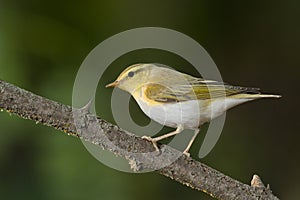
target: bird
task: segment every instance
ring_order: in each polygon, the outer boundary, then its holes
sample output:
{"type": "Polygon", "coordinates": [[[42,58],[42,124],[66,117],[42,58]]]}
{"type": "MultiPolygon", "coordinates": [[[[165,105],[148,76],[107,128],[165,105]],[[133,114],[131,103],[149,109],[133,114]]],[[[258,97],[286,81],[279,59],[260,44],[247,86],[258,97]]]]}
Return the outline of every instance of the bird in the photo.
{"type": "Polygon", "coordinates": [[[243,103],[262,98],[280,98],[280,95],[266,94],[262,94],[258,88],[235,86],[222,82],[195,77],[175,70],[168,67],[163,67],[153,63],[137,63],[130,66],[123,70],[114,82],[106,85],[107,88],[112,87],[116,87],[131,94],[143,112],[151,119],[165,126],[176,128],[172,132],[156,137],[143,136],[142,138],[153,143],[156,150],[159,151],[158,142],[164,139],[178,134],[187,129],[193,130],[194,133],[187,146],[183,152],[186,156],[190,156],[189,151],[195,139],[200,131],[200,127],[206,123],[221,115],[229,109],[243,103]]]}

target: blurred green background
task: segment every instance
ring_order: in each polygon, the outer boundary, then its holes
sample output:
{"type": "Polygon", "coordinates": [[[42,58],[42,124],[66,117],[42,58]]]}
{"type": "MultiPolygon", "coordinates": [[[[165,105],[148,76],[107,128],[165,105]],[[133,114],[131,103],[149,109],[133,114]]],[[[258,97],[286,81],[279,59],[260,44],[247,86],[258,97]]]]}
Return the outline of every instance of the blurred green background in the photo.
{"type": "MultiPolygon", "coordinates": [[[[300,177],[299,140],[299,83],[300,21],[299,2],[295,1],[165,1],[161,2],[149,1],[73,1],[1,0],[0,5],[0,78],[38,94],[65,104],[71,105],[73,83],[78,69],[86,56],[95,46],[110,36],[129,29],[147,26],[165,27],[179,31],[198,41],[212,56],[226,82],[237,85],[259,87],[268,92],[283,95],[281,100],[261,100],[243,105],[228,112],[225,127],[217,144],[210,154],[201,161],[242,182],[249,183],[254,173],[259,174],[265,183],[269,183],[273,192],[282,199],[299,199],[300,177]]],[[[184,186],[155,173],[141,174],[132,174],[119,172],[100,163],[90,155],[79,140],[48,127],[37,125],[31,121],[21,119],[3,112],[0,117],[0,199],[101,199],[105,200],[164,199],[213,199],[207,195],[184,186]]],[[[191,74],[195,72],[185,61],[165,52],[144,50],[134,52],[124,55],[115,61],[106,73],[105,80],[101,80],[98,86],[103,86],[114,79],[128,65],[137,62],[159,62],[172,66],[182,66],[181,70],[191,74]]],[[[97,98],[97,107],[100,111],[100,116],[109,121],[113,121],[110,109],[110,90],[101,89],[97,98]]],[[[141,124],[148,122],[141,111],[132,103],[132,115],[137,119],[143,118],[141,124]]]]}

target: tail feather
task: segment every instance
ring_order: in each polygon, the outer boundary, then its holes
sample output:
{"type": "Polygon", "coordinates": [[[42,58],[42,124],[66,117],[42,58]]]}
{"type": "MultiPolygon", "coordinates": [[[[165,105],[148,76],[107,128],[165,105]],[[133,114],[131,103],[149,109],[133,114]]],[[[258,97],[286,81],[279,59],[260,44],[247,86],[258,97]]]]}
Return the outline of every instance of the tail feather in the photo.
{"type": "Polygon", "coordinates": [[[279,95],[267,94],[259,94],[258,97],[261,98],[280,98],[283,96],[279,95]]]}
{"type": "Polygon", "coordinates": [[[265,94],[248,94],[244,93],[246,94],[239,94],[231,96],[232,98],[245,99],[252,99],[267,98],[281,98],[281,95],[265,94]]]}

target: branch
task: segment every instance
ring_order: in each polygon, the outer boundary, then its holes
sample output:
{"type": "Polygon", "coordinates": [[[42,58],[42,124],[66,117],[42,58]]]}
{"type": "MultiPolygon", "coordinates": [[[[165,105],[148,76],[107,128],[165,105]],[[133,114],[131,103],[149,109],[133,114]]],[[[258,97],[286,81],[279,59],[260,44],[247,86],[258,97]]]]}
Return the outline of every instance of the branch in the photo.
{"type": "Polygon", "coordinates": [[[197,190],[202,191],[218,199],[230,200],[234,199],[245,200],[263,199],[278,200],[272,193],[269,187],[265,187],[258,176],[254,175],[251,186],[240,182],[215,170],[208,166],[183,155],[178,151],[166,145],[161,145],[161,154],[159,155],[150,152],[155,152],[153,145],[149,142],[138,137],[88,112],[86,108],[78,109],[50,100],[32,93],[0,80],[0,108],[5,110],[10,113],[13,113],[23,118],[32,120],[57,129],[88,142],[92,143],[112,152],[127,159],[132,169],[138,171],[149,169],[154,169],[159,173],[197,190]],[[162,166],[167,161],[174,157],[178,158],[167,166],[160,169],[155,167],[162,166]]]}

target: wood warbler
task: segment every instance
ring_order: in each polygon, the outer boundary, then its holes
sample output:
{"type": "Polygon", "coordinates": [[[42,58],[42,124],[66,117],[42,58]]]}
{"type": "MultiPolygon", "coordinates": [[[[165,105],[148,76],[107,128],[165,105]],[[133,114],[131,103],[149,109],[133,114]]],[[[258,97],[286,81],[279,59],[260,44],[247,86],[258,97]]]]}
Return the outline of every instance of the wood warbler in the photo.
{"type": "Polygon", "coordinates": [[[261,94],[258,88],[252,88],[228,85],[224,83],[195,77],[164,67],[160,67],[154,64],[134,64],[124,70],[113,83],[106,85],[106,87],[117,87],[130,93],[134,98],[144,113],[149,117],[160,124],[175,128],[176,130],[158,137],[153,138],[146,136],[142,137],[152,142],[157,151],[158,149],[157,142],[168,137],[175,135],[181,132],[185,129],[190,129],[194,130],[194,134],[188,145],[183,153],[189,157],[189,150],[199,131],[201,125],[223,114],[226,110],[243,103],[257,99],[264,98],[277,98],[282,97],[279,95],[261,94]]]}

